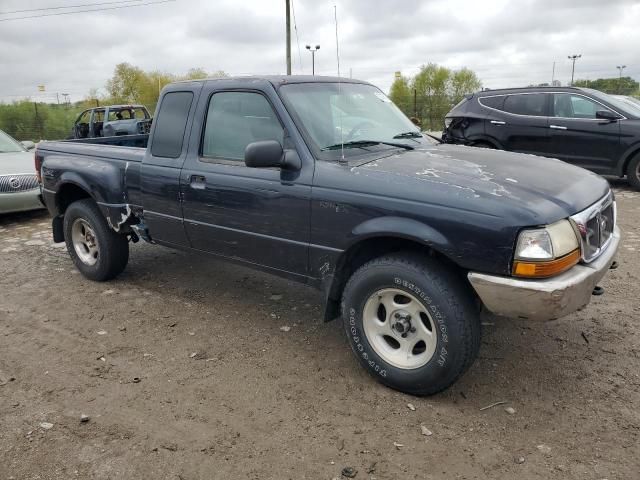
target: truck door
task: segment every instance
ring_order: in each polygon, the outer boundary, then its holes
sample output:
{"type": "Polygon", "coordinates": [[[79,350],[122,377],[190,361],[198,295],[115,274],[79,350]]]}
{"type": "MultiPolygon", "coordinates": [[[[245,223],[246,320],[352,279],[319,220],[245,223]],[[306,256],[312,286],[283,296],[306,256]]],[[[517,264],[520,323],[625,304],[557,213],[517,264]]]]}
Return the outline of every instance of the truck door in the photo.
{"type": "Polygon", "coordinates": [[[261,140],[278,140],[286,150],[296,150],[293,140],[285,133],[295,128],[269,83],[264,90],[217,90],[212,86],[207,99],[204,93],[195,117],[204,119],[200,135],[192,145],[182,173],[183,205],[186,232],[193,248],[259,265],[297,276],[307,276],[308,260],[311,183],[314,163],[310,157],[303,159],[301,171],[288,171],[277,168],[248,168],[244,162],[245,147],[250,143],[261,140]]]}
{"type": "Polygon", "coordinates": [[[184,89],[166,92],[163,96],[153,124],[148,147],[141,169],[141,184],[145,223],[153,240],[163,244],[182,246],[188,246],[188,241],[184,230],[180,186],[180,173],[186,156],[188,139],[192,121],[190,114],[197,101],[198,88],[189,89],[189,84],[184,84],[184,89]]]}

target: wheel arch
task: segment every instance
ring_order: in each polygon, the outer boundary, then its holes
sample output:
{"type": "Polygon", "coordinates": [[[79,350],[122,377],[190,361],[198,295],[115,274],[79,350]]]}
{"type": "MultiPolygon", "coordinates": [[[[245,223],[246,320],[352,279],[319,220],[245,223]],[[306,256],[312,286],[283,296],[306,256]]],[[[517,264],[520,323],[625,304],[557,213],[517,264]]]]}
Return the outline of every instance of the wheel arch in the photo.
{"type": "Polygon", "coordinates": [[[622,155],[620,160],[618,163],[615,174],[621,177],[625,176],[629,164],[636,156],[640,155],[640,143],[637,143],[632,146],[622,155]]]}
{"type": "Polygon", "coordinates": [[[347,248],[341,253],[336,262],[333,274],[324,278],[324,289],[326,297],[324,321],[334,320],[340,313],[340,303],[343,290],[350,276],[360,267],[371,260],[386,254],[402,251],[414,251],[437,258],[460,274],[467,282],[465,270],[452,260],[454,248],[445,236],[431,227],[416,220],[398,217],[383,217],[365,222],[357,227],[352,231],[353,237],[347,248]]]}

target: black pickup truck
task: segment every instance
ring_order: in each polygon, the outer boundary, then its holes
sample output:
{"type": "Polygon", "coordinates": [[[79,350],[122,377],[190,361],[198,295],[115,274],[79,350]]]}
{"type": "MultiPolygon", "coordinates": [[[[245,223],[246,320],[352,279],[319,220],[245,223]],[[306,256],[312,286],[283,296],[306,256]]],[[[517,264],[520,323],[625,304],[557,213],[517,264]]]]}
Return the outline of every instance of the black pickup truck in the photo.
{"type": "Polygon", "coordinates": [[[36,170],[41,177],[44,199],[53,219],[54,241],[65,241],[75,265],[89,280],[106,281],[124,270],[129,256],[128,241],[144,240],[171,247],[189,249],[271,272],[321,289],[326,297],[325,320],[342,317],[349,342],[360,363],[377,379],[390,387],[418,395],[433,394],[453,384],[472,363],[480,347],[480,311],[483,307],[499,315],[545,320],[561,317],[586,306],[597,283],[612,265],[620,240],[613,194],[604,178],[554,159],[440,143],[422,134],[378,88],[349,78],[290,77],[231,78],[173,83],[164,89],[150,134],[108,139],[40,143],[35,154],[36,170]]]}

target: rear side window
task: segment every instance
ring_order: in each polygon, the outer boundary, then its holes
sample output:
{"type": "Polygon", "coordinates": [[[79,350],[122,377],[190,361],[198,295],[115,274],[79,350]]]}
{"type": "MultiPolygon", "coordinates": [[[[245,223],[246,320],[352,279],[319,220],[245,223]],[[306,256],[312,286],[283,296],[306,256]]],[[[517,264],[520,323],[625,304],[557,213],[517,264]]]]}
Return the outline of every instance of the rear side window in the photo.
{"type": "Polygon", "coordinates": [[[508,95],[505,100],[503,110],[509,113],[532,116],[546,116],[546,112],[547,94],[518,94],[516,95],[508,95]]]}
{"type": "Polygon", "coordinates": [[[180,156],[182,149],[188,115],[193,98],[193,92],[170,92],[163,97],[161,105],[155,120],[155,127],[151,150],[152,155],[157,157],[176,158],[180,156]]]}
{"type": "Polygon", "coordinates": [[[492,96],[479,98],[480,104],[486,107],[502,110],[505,96],[501,95],[502,96],[492,96]]]}

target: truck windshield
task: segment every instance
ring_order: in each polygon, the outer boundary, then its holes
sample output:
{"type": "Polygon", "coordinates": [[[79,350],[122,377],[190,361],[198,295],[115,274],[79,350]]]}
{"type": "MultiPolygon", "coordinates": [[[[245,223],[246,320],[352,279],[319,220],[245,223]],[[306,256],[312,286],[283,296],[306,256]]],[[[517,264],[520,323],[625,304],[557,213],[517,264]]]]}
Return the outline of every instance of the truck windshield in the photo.
{"type": "Polygon", "coordinates": [[[7,153],[22,152],[26,151],[24,147],[19,143],[11,137],[4,132],[0,130],[0,153],[7,153]]]}
{"type": "Polygon", "coordinates": [[[388,97],[375,87],[367,84],[345,83],[302,83],[283,85],[280,90],[283,100],[305,132],[313,148],[320,157],[328,159],[338,158],[341,154],[340,147],[344,143],[345,156],[361,154],[363,150],[376,150],[394,148],[394,144],[416,146],[416,139],[422,137],[419,130],[391,101],[388,97]]]}

